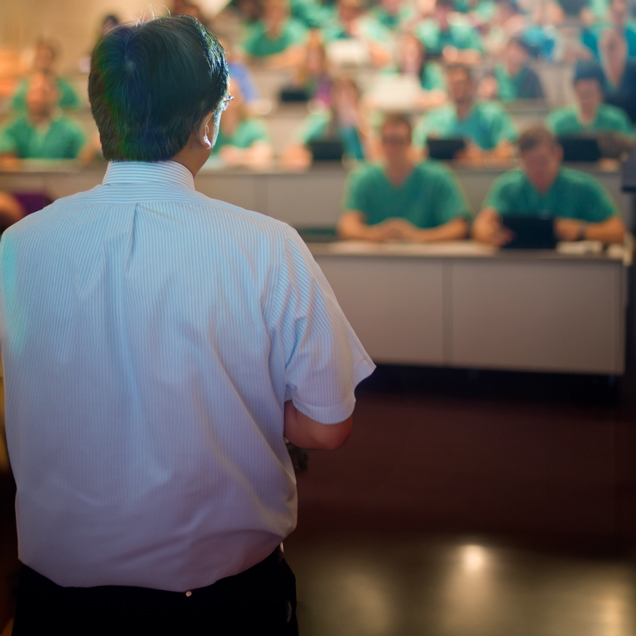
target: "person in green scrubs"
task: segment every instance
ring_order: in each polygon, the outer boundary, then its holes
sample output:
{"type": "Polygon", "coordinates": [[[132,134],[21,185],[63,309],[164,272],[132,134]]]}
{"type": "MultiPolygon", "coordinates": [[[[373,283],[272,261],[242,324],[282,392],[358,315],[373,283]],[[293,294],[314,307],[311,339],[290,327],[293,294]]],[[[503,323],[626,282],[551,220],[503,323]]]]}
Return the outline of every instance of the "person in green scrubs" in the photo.
{"type": "Polygon", "coordinates": [[[50,73],[40,73],[32,74],[26,96],[27,112],[17,117],[0,130],[0,156],[22,159],[73,159],[77,158],[85,142],[85,135],[80,126],[60,113],[58,108],[59,94],[55,77],[50,73]]]}
{"type": "MultiPolygon", "coordinates": [[[[65,79],[55,74],[54,69],[55,63],[58,56],[58,49],[53,43],[45,40],[41,40],[36,44],[33,65],[33,72],[36,73],[44,72],[54,74],[57,85],[59,98],[58,105],[61,109],[68,110],[75,110],[81,107],[82,102],[73,86],[65,79]]],[[[30,80],[26,78],[19,83],[11,101],[11,109],[17,113],[23,113],[27,110],[26,99],[26,95],[30,80]]]]}
{"type": "Polygon", "coordinates": [[[380,0],[379,4],[370,10],[369,15],[371,19],[376,21],[393,33],[398,32],[416,19],[416,13],[414,7],[404,0],[380,0]]]}
{"type": "Polygon", "coordinates": [[[407,118],[397,115],[386,116],[381,128],[381,140],[385,161],[381,164],[362,164],[354,169],[348,177],[343,202],[343,213],[338,223],[337,231],[341,238],[380,242],[393,240],[402,241],[425,242],[464,239],[468,231],[469,207],[464,194],[452,173],[444,166],[433,161],[417,162],[411,143],[411,124],[407,118]]]}
{"type": "Polygon", "coordinates": [[[224,165],[230,167],[245,167],[254,169],[265,168],[272,159],[272,148],[267,129],[261,120],[251,117],[241,91],[239,83],[231,84],[231,93],[233,97],[224,113],[219,126],[217,139],[210,158],[214,164],[214,158],[219,158],[224,165]]]}
{"type": "Polygon", "coordinates": [[[308,31],[304,25],[289,17],[289,5],[287,0],[266,0],[263,5],[263,13],[262,18],[253,24],[247,25],[245,34],[241,45],[244,53],[249,57],[260,60],[267,59],[270,65],[277,62],[276,66],[293,66],[299,53],[300,48],[306,39],[308,31]]]}
{"type": "Polygon", "coordinates": [[[547,126],[558,136],[589,135],[596,135],[606,133],[616,133],[630,137],[634,137],[635,131],[630,119],[624,111],[618,107],[603,103],[603,94],[602,85],[604,78],[603,71],[599,64],[594,61],[579,61],[576,66],[574,78],[574,88],[577,104],[552,111],[546,119],[547,126]]]}
{"type": "Polygon", "coordinates": [[[519,139],[521,169],[506,172],[494,181],[472,226],[472,234],[475,240],[495,246],[504,246],[512,240],[512,234],[502,225],[502,217],[512,214],[551,216],[555,219],[555,233],[558,239],[563,241],[594,240],[606,243],[622,243],[625,237],[625,227],[612,201],[599,183],[586,173],[562,167],[562,150],[552,132],[540,125],[526,130],[519,139]]]}
{"type": "Polygon", "coordinates": [[[509,160],[514,154],[513,142],[517,139],[517,131],[510,115],[499,103],[488,101],[476,101],[476,87],[470,69],[464,66],[449,67],[447,74],[447,80],[451,102],[437,109],[431,110],[422,117],[414,132],[414,144],[419,147],[425,147],[428,138],[463,138],[467,144],[466,149],[460,151],[456,159],[477,164],[490,160],[509,160]]]}
{"type": "Polygon", "coordinates": [[[530,56],[528,46],[522,36],[515,36],[510,38],[504,49],[503,58],[503,63],[496,65],[491,76],[486,76],[480,83],[479,90],[481,98],[488,99],[498,99],[504,102],[510,102],[518,100],[540,100],[544,98],[544,94],[541,82],[536,72],[529,66],[530,56]]]}
{"type": "Polygon", "coordinates": [[[484,46],[479,32],[463,15],[454,13],[453,0],[436,0],[434,12],[432,16],[417,25],[414,30],[415,35],[421,40],[430,55],[442,58],[446,64],[475,64],[480,62],[484,53],[484,46]]]}

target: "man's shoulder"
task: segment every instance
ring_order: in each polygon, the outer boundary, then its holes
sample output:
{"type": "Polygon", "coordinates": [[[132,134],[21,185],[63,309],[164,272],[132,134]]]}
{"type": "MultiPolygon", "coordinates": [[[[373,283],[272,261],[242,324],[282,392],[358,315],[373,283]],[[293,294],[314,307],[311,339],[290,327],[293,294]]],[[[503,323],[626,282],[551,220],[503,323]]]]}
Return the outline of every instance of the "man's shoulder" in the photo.
{"type": "Polygon", "coordinates": [[[519,169],[514,169],[507,171],[497,177],[494,181],[492,186],[493,190],[499,190],[518,191],[525,187],[528,182],[525,173],[519,169]]]}
{"type": "Polygon", "coordinates": [[[432,159],[428,159],[417,163],[414,169],[418,177],[431,181],[431,180],[448,182],[454,180],[454,176],[451,170],[441,162],[432,159]]]}
{"type": "Polygon", "coordinates": [[[479,116],[491,119],[502,117],[510,118],[510,115],[504,106],[498,102],[493,100],[476,101],[474,108],[479,116]]]}
{"type": "Polygon", "coordinates": [[[559,180],[567,186],[579,192],[593,193],[603,192],[603,189],[600,183],[589,173],[571,168],[561,167],[559,173],[559,180]]]}
{"type": "Polygon", "coordinates": [[[378,163],[365,162],[361,162],[352,169],[350,173],[350,178],[357,181],[370,181],[378,178],[384,176],[384,169],[382,165],[378,163]]]}

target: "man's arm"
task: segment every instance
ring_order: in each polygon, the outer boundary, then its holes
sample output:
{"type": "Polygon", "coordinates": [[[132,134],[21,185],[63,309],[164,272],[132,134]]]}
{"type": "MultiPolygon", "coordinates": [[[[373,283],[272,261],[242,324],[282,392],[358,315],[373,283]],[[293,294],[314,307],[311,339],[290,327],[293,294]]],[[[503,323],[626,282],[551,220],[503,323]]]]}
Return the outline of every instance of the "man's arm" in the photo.
{"type": "Polygon", "coordinates": [[[352,429],[353,415],[341,422],[334,424],[324,424],[311,419],[298,410],[291,401],[286,401],[284,408],[284,436],[292,443],[300,448],[311,449],[334,450],[339,448],[349,439],[352,429]]]}
{"type": "Polygon", "coordinates": [[[448,222],[436,227],[427,229],[420,229],[410,224],[412,229],[405,238],[414,242],[429,243],[427,242],[460,240],[466,238],[468,231],[468,223],[465,218],[459,217],[448,222]]]}
{"type": "Polygon", "coordinates": [[[361,211],[355,210],[346,210],[341,216],[337,225],[337,232],[340,238],[352,240],[365,240],[375,242],[381,242],[393,239],[399,239],[403,238],[402,234],[398,231],[394,231],[393,228],[395,219],[391,219],[375,225],[367,225],[365,216],[361,211]]]}
{"type": "Polygon", "coordinates": [[[495,246],[504,246],[512,240],[512,233],[504,227],[501,222],[501,218],[498,213],[494,208],[484,208],[477,216],[472,226],[472,237],[476,241],[495,246]]]}
{"type": "Polygon", "coordinates": [[[559,239],[567,241],[573,241],[581,239],[600,241],[604,243],[623,243],[626,231],[623,221],[617,216],[614,216],[604,221],[597,223],[586,223],[582,221],[571,219],[557,219],[555,226],[555,234],[559,239]]]}

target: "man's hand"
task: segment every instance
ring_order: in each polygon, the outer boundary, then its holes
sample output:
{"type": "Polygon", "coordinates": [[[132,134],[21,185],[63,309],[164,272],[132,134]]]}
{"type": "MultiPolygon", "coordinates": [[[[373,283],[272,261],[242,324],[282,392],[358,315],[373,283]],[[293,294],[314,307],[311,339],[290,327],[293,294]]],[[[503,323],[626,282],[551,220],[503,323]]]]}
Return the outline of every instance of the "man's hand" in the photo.
{"type": "Polygon", "coordinates": [[[571,219],[557,219],[555,223],[555,234],[558,239],[565,241],[575,241],[585,237],[586,224],[580,221],[571,219]]]}
{"type": "Polygon", "coordinates": [[[474,221],[472,229],[472,235],[475,240],[487,244],[499,247],[503,246],[511,242],[514,238],[514,234],[502,225],[500,216],[494,209],[486,209],[481,212],[474,221]]]}

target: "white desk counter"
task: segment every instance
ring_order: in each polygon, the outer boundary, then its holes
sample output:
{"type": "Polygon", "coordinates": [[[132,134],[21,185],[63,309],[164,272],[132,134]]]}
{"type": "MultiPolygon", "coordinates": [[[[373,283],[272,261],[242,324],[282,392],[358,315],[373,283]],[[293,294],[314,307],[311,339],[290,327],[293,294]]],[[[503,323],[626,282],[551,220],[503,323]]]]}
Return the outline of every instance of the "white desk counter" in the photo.
{"type": "Polygon", "coordinates": [[[605,253],[598,244],[582,243],[562,246],[558,252],[531,252],[498,250],[468,242],[449,243],[427,246],[391,244],[379,246],[354,242],[311,244],[311,250],[330,283],[345,313],[369,354],[376,362],[490,369],[623,375],[625,363],[625,317],[627,305],[627,270],[631,263],[631,247],[615,246],[605,253]]]}
{"type": "MultiPolygon", "coordinates": [[[[338,220],[347,171],[339,165],[315,166],[308,172],[298,173],[274,169],[258,172],[204,167],[196,178],[197,189],[206,195],[275,217],[296,226],[333,226],[338,220]]],[[[44,191],[57,198],[92,188],[101,182],[106,168],[105,164],[81,170],[74,162],[33,162],[20,172],[0,171],[0,190],[17,191],[44,191]]],[[[495,178],[505,171],[501,168],[470,169],[451,165],[466,194],[473,211],[478,211],[486,193],[495,178]]],[[[628,227],[632,230],[632,196],[621,192],[620,173],[602,171],[597,166],[577,167],[587,171],[602,184],[618,207],[628,227]]]]}

